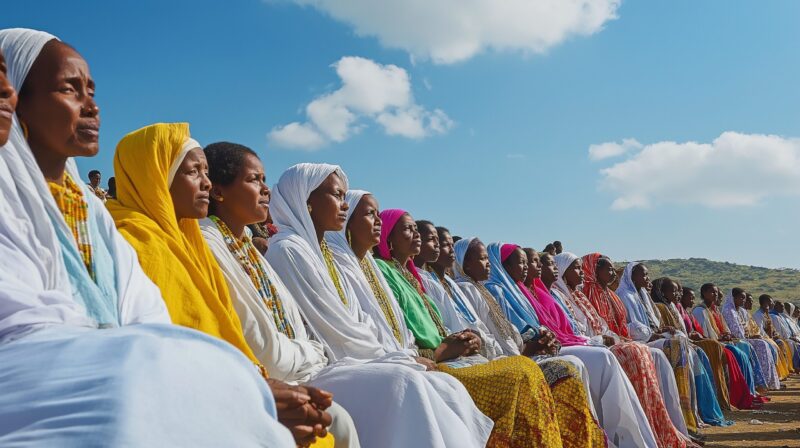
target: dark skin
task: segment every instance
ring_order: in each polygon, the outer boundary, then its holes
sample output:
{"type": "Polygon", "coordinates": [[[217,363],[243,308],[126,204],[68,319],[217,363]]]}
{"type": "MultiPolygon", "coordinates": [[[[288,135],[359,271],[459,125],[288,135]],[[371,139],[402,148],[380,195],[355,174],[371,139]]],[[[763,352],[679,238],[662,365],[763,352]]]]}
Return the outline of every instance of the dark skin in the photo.
{"type": "MultiPolygon", "coordinates": [[[[359,260],[363,259],[369,251],[379,244],[381,235],[382,221],[379,215],[379,205],[376,199],[373,195],[364,195],[354,209],[347,223],[346,229],[350,245],[359,260]]],[[[415,357],[416,361],[420,364],[425,366],[427,371],[437,371],[436,363],[426,358],[420,357],[415,357]]]]}
{"type": "Polygon", "coordinates": [[[0,147],[6,144],[8,140],[12,123],[12,117],[16,109],[17,103],[17,94],[7,77],[7,68],[5,60],[1,52],[0,55],[0,147]]]}
{"type": "Polygon", "coordinates": [[[202,219],[207,216],[210,197],[209,193],[212,185],[208,177],[208,164],[204,153],[199,147],[189,151],[179,167],[170,187],[170,194],[172,198],[175,213],[178,220],[185,219],[202,219]]]}
{"type": "MultiPolygon", "coordinates": [[[[693,290],[686,288],[681,288],[682,293],[679,299],[679,302],[684,309],[688,312],[694,306],[695,294],[693,290]]],[[[689,335],[690,339],[695,340],[699,340],[703,339],[702,335],[695,331],[690,331],[689,335]]]]}
{"type": "MultiPolygon", "coordinates": [[[[523,282],[528,275],[530,262],[525,251],[520,248],[516,248],[503,263],[503,267],[514,282],[523,282]]],[[[556,354],[558,349],[557,340],[555,334],[548,330],[541,329],[540,337],[526,343],[522,350],[522,354],[526,356],[533,356],[541,354],[556,354]]],[[[537,257],[535,265],[539,265],[537,257]]]]}
{"type": "Polygon", "coordinates": [[[379,204],[373,195],[363,195],[351,215],[347,225],[347,234],[350,245],[358,259],[363,259],[366,254],[379,244],[381,232],[382,224],[379,214],[379,204]]]}
{"type": "Polygon", "coordinates": [[[748,310],[752,310],[753,306],[753,297],[751,294],[747,293],[744,305],[744,308],[748,310]]]}
{"type": "Polygon", "coordinates": [[[325,232],[330,231],[341,231],[344,227],[347,220],[347,210],[350,208],[345,200],[346,188],[343,182],[335,172],[329,175],[309,196],[307,204],[311,209],[309,213],[314,224],[316,235],[319,243],[324,237],[325,232]]]}
{"type": "Polygon", "coordinates": [[[439,258],[433,263],[429,264],[439,277],[440,278],[444,278],[449,269],[451,270],[456,260],[455,253],[453,249],[454,244],[452,236],[449,232],[441,232],[439,235],[439,258]]]}
{"type": "Polygon", "coordinates": [[[102,178],[101,174],[100,174],[95,173],[90,176],[89,175],[90,184],[92,187],[97,188],[100,184],[102,178]]]}
{"type": "Polygon", "coordinates": [[[420,251],[413,259],[415,264],[418,268],[425,269],[427,265],[437,262],[441,252],[438,234],[434,226],[430,224],[424,224],[417,229],[419,230],[421,242],[420,251]]]}
{"type": "Polygon", "coordinates": [[[530,248],[524,248],[523,251],[524,251],[528,261],[527,266],[527,272],[524,283],[529,286],[533,284],[534,280],[539,277],[540,273],[539,269],[540,267],[539,254],[534,249],[530,248]]]}
{"type": "Polygon", "coordinates": [[[323,410],[331,406],[333,394],[310,386],[293,386],[274,379],[267,379],[268,383],[275,399],[279,422],[289,429],[298,446],[305,447],[309,446],[319,437],[326,437],[328,428],[332,421],[331,415],[323,410]]]}
{"type": "MultiPolygon", "coordinates": [[[[661,291],[668,303],[679,304],[683,293],[681,288],[677,282],[669,281],[662,284],[661,291]]],[[[690,338],[694,340],[701,339],[701,336],[695,332],[691,331],[689,335],[690,338]],[[692,336],[693,333],[695,337],[692,336]]],[[[673,330],[673,333],[678,331],[672,327],[665,327],[661,329],[665,331],[673,330]]]]}
{"type": "Polygon", "coordinates": [[[99,109],[94,99],[95,85],[86,62],[74,49],[58,41],[51,41],[46,44],[34,63],[19,95],[17,116],[27,127],[30,148],[47,181],[63,185],[66,161],[71,157],[92,157],[98,153],[100,120],[99,109]]]}
{"type": "MultiPolygon", "coordinates": [[[[404,266],[411,257],[415,257],[421,254],[422,239],[415,222],[411,216],[406,213],[398,221],[390,233],[388,239],[392,248],[392,257],[404,266]]],[[[461,356],[469,356],[479,352],[481,345],[480,337],[471,331],[463,331],[447,336],[433,352],[437,363],[457,358],[461,356]]],[[[432,235],[435,241],[430,242],[431,247],[436,247],[436,250],[429,250],[428,255],[431,259],[421,260],[425,263],[432,262],[439,258],[438,237],[434,227],[430,226],[432,233],[428,232],[428,236],[432,235]]]]}
{"type": "MultiPolygon", "coordinates": [[[[584,281],[584,274],[582,268],[582,261],[579,257],[568,266],[563,275],[564,282],[573,294],[584,281]]],[[[606,346],[612,346],[616,343],[613,337],[605,335],[602,335],[603,341],[606,346]]]]}
{"type": "Polygon", "coordinates": [[[215,204],[215,215],[223,221],[237,238],[241,240],[244,236],[246,225],[264,222],[267,218],[269,213],[270,190],[266,183],[264,168],[258,157],[248,153],[244,159],[240,170],[236,177],[231,184],[225,186],[219,185],[212,185],[211,196],[215,204]]]}
{"type": "MultiPolygon", "coordinates": [[[[705,305],[710,309],[717,306],[719,290],[716,286],[708,289],[702,294],[702,298],[705,305]]],[[[726,332],[720,335],[719,338],[720,341],[727,342],[732,340],[732,335],[726,332]]]]}
{"type": "MultiPolygon", "coordinates": [[[[737,309],[744,307],[747,300],[747,293],[743,291],[737,293],[733,295],[734,304],[737,309]]],[[[747,338],[755,339],[759,339],[762,337],[758,334],[753,335],[747,338]]]]}

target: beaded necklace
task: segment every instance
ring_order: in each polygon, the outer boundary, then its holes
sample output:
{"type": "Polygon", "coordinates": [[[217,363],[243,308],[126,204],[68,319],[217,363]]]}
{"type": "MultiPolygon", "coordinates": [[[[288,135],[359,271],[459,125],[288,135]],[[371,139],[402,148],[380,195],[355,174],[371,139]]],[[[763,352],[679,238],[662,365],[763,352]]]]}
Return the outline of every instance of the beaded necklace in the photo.
{"type": "Polygon", "coordinates": [[[334,262],[333,255],[326,241],[322,239],[320,246],[322,254],[330,276],[334,284],[338,294],[342,302],[345,306],[349,306],[340,281],[334,262]]]}
{"type": "Polygon", "coordinates": [[[359,264],[369,283],[373,293],[375,296],[390,326],[395,337],[399,342],[404,343],[395,314],[389,302],[389,299],[374,270],[368,260],[365,257],[360,260],[359,264]]]}
{"type": "Polygon", "coordinates": [[[262,265],[260,254],[246,234],[241,241],[235,237],[227,225],[215,215],[209,217],[215,224],[221,233],[228,249],[248,276],[263,302],[271,312],[276,326],[279,331],[291,339],[296,336],[292,326],[287,318],[281,301],[274,286],[262,265]]]}
{"type": "Polygon", "coordinates": [[[505,316],[497,302],[485,286],[477,282],[471,278],[467,277],[472,284],[477,288],[482,298],[483,298],[489,309],[489,313],[492,320],[503,338],[507,340],[513,340],[517,346],[521,346],[523,342],[520,335],[505,316]]]}
{"type": "Polygon", "coordinates": [[[447,335],[447,331],[438,313],[434,310],[422,288],[419,282],[407,268],[401,264],[396,259],[392,259],[393,265],[412,286],[414,286],[420,296],[427,311],[434,323],[440,336],[445,338],[447,335]]]}
{"type": "Polygon", "coordinates": [[[79,186],[75,183],[69,174],[65,173],[63,186],[57,184],[53,182],[48,182],[49,189],[60,211],[72,233],[85,266],[91,278],[96,281],[96,273],[93,258],[93,248],[90,233],[88,227],[88,202],[84,200],[84,196],[82,191],[79,186]]]}

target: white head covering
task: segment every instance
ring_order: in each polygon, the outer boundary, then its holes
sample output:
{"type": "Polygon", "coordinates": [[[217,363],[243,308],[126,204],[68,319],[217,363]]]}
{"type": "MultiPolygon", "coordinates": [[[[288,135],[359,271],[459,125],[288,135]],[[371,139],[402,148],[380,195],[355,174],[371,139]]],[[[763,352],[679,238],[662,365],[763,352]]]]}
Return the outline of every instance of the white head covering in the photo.
{"type": "Polygon", "coordinates": [[[272,218],[279,231],[272,239],[266,257],[298,304],[304,317],[312,332],[324,345],[329,358],[333,362],[347,357],[359,360],[371,360],[387,354],[379,341],[374,327],[359,320],[360,306],[352,287],[346,280],[340,268],[336,268],[348,305],[343,304],[324,261],[313,223],[307,208],[307,201],[310,195],[330,174],[335,173],[341,178],[347,188],[347,177],[340,167],[334,165],[302,163],[291,167],[283,173],[273,190],[271,205],[272,218]]]}
{"type": "MultiPolygon", "coordinates": [[[[71,284],[63,259],[62,249],[56,232],[71,235],[71,231],[60,212],[28,145],[15,115],[9,141],[0,151],[0,340],[12,338],[44,326],[61,325],[96,327],[97,323],[87,315],[86,309],[79,303],[81,292],[80,286],[71,284]]],[[[158,290],[141,271],[135,253],[116,231],[113,222],[100,201],[84,183],[77,182],[90,204],[90,214],[114,260],[120,324],[142,322],[151,318],[160,322],[168,322],[169,318],[158,290]]],[[[8,65],[8,77],[14,88],[19,91],[36,59],[46,44],[57,38],[48,33],[27,29],[8,29],[0,31],[0,47],[8,65]]],[[[73,159],[67,159],[66,170],[73,179],[81,179],[73,159]]]]}
{"type": "Polygon", "coordinates": [[[562,252],[561,254],[557,254],[554,258],[558,271],[558,275],[555,284],[555,288],[562,293],[567,297],[571,297],[572,293],[569,288],[564,279],[564,275],[571,264],[580,259],[580,257],[570,252],[562,252]]]}
{"type": "MultiPolygon", "coordinates": [[[[72,300],[70,284],[63,264],[58,240],[44,208],[44,200],[51,196],[42,179],[35,178],[30,174],[39,172],[15,114],[8,142],[0,151],[0,340],[10,340],[39,327],[62,323],[91,327],[95,325],[79,304],[72,300]],[[44,198],[40,186],[45,188],[44,198]]],[[[0,31],[0,46],[8,67],[8,78],[15,90],[19,91],[33,64],[46,43],[57,38],[47,33],[25,29],[8,29],[0,31]]]]}
{"type": "Polygon", "coordinates": [[[179,153],[172,163],[169,169],[167,185],[171,186],[178,169],[189,152],[194,149],[203,147],[193,138],[188,138],[184,143],[179,153]]]}
{"type": "MultiPolygon", "coordinates": [[[[328,232],[325,237],[333,252],[339,269],[343,272],[355,294],[363,311],[367,313],[376,327],[380,341],[387,352],[402,351],[412,352],[414,348],[414,337],[406,325],[403,313],[398,302],[371,254],[368,252],[365,256],[366,261],[370,264],[377,277],[381,287],[385,291],[400,330],[401,340],[397,340],[373,292],[371,287],[360,266],[359,261],[353,252],[347,240],[346,228],[339,232],[328,232]]],[[[346,195],[346,200],[348,204],[347,218],[348,222],[363,196],[372,194],[363,190],[349,190],[346,195]]]]}

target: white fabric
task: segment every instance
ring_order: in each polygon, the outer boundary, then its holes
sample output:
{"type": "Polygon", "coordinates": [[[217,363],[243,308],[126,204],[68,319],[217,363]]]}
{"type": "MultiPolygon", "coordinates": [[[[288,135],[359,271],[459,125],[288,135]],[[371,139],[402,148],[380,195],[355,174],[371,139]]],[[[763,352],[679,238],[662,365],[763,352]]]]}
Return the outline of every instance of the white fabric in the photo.
{"type": "Polygon", "coordinates": [[[327,369],[311,383],[320,384],[335,394],[337,401],[350,411],[359,429],[359,436],[364,446],[398,447],[417,446],[444,447],[471,447],[484,446],[491,432],[492,422],[476,408],[465,388],[454,377],[434,372],[428,373],[405,352],[388,352],[378,340],[374,327],[359,319],[363,315],[353,289],[339,268],[339,278],[348,300],[347,307],[341,301],[323,259],[312,221],[306,206],[307,197],[332,173],[336,172],[347,186],[347,178],[337,165],[301,164],[289,168],[274,187],[271,205],[272,217],[279,230],[271,243],[266,257],[296,301],[312,333],[323,343],[330,358],[336,360],[340,367],[327,369]],[[358,365],[361,377],[355,386],[348,369],[358,365]],[[353,407],[359,404],[372,412],[361,415],[353,407]]]}
{"type": "MultiPolygon", "coordinates": [[[[88,318],[82,306],[76,302],[62,259],[61,250],[49,216],[58,216],[57,225],[70,232],[54,200],[23,135],[15,116],[9,141],[0,152],[0,186],[3,223],[0,229],[0,243],[5,243],[0,261],[2,276],[0,287],[0,341],[12,339],[32,330],[56,324],[96,327],[97,323],[88,318]],[[20,257],[19,252],[25,253],[26,257],[20,257]]],[[[142,271],[136,253],[117,231],[113,220],[100,200],[82,182],[78,182],[87,200],[92,202],[100,212],[94,216],[101,233],[107,237],[106,243],[114,256],[117,284],[118,308],[122,325],[137,323],[169,323],[170,319],[159,290],[142,271]]],[[[14,87],[19,91],[30,68],[44,45],[55,38],[50,34],[24,29],[0,30],[0,46],[7,62],[9,79],[14,87]]],[[[75,179],[80,179],[74,159],[67,160],[67,172],[75,179]]]]}
{"type": "Polygon", "coordinates": [[[191,150],[202,147],[196,140],[192,138],[188,138],[184,143],[180,151],[177,156],[173,161],[169,169],[168,174],[168,180],[167,185],[171,186],[175,176],[180,166],[187,155],[191,150]]]}
{"type": "MultiPolygon", "coordinates": [[[[114,259],[122,327],[100,330],[76,301],[47,209],[56,206],[16,121],[8,144],[0,150],[0,366],[0,385],[0,446],[78,446],[101,445],[126,446],[294,446],[290,432],[276,421],[273,396],[250,362],[229,344],[180,326],[146,324],[170,321],[159,291],[141,270],[135,253],[116,231],[113,221],[100,203],[99,229],[108,236],[114,259]]],[[[18,89],[45,43],[53,39],[51,35],[31,30],[0,30],[0,47],[5,55],[12,83],[18,89]]],[[[74,161],[69,160],[67,168],[74,179],[79,179],[74,161]]],[[[84,193],[88,201],[100,201],[84,187],[84,193]]]]}
{"type": "Polygon", "coordinates": [[[309,339],[299,310],[293,298],[280,279],[262,256],[261,265],[269,277],[282,304],[286,318],[294,330],[295,337],[291,339],[278,330],[271,312],[266,306],[247,273],[243,270],[237,259],[230,251],[221,233],[214,222],[209,219],[205,219],[200,222],[201,231],[224,275],[233,300],[233,305],[240,320],[246,341],[258,360],[266,367],[270,377],[294,384],[308,381],[328,365],[328,361],[321,343],[309,339]]]}

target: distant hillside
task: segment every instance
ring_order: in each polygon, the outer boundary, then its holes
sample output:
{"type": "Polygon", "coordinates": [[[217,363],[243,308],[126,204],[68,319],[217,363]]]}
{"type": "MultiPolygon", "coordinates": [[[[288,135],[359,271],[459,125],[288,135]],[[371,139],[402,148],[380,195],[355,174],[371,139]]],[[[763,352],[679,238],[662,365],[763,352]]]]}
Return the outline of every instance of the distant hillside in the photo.
{"type": "Polygon", "coordinates": [[[752,294],[757,299],[759,295],[766,293],[780,300],[788,299],[794,302],[800,299],[800,270],[790,269],[771,269],[762,267],[739,265],[726,262],[719,262],[698,258],[688,259],[650,260],[643,262],[649,267],[651,279],[666,276],[678,279],[685,286],[693,288],[699,293],[700,286],[704,283],[713,282],[725,290],[735,287],[742,287],[752,294]]]}

